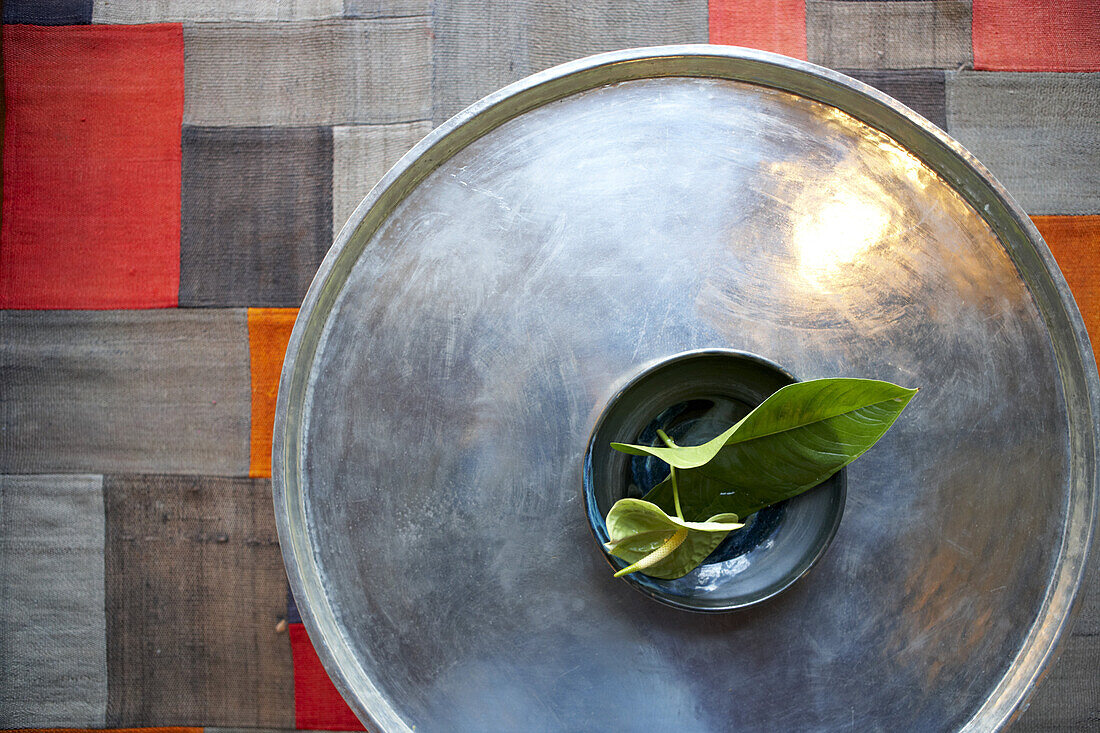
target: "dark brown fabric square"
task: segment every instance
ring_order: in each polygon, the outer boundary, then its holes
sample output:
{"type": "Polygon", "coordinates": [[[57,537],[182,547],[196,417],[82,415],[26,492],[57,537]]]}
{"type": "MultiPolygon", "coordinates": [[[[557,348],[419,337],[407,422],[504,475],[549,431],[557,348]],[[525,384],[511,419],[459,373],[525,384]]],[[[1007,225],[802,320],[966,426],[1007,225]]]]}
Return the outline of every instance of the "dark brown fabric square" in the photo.
{"type": "Polygon", "coordinates": [[[180,306],[298,306],[331,242],[332,196],[332,130],[327,127],[289,128],[220,128],[184,126],[182,137],[183,163],[180,306]]]}
{"type": "Polygon", "coordinates": [[[104,479],[106,515],[105,583],[108,679],[107,726],[206,725],[294,728],[293,670],[288,636],[275,628],[286,612],[286,581],[275,526],[269,480],[260,479],[166,476],[111,476],[104,479]]]}
{"type": "Polygon", "coordinates": [[[939,70],[902,70],[886,71],[842,70],[847,74],[894,97],[941,128],[946,130],[945,91],[945,73],[939,70]]]}

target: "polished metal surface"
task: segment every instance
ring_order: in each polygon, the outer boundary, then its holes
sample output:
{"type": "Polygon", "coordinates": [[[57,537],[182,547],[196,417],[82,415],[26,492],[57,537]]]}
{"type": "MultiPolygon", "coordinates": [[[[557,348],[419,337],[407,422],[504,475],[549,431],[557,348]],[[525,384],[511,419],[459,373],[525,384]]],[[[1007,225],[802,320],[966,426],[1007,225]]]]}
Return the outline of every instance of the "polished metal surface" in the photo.
{"type": "Polygon", "coordinates": [[[358,208],[317,275],[291,338],[277,407],[274,466],[276,512],[288,574],[305,623],[327,669],[360,716],[386,731],[643,730],[990,730],[1008,723],[1051,658],[1072,612],[1096,513],[1097,374],[1081,319],[1049,253],[1027,218],[963,148],[898,103],[838,73],[763,52],[721,47],[686,46],[616,52],[551,69],[492,95],[433,132],[396,166],[358,208]],[[873,377],[923,389],[889,434],[848,470],[845,513],[832,546],[807,577],[770,601],[733,614],[693,614],[656,604],[612,577],[586,522],[580,483],[584,445],[607,399],[643,365],[684,350],[729,347],[767,356],[802,379],[829,376],[873,377]]]}

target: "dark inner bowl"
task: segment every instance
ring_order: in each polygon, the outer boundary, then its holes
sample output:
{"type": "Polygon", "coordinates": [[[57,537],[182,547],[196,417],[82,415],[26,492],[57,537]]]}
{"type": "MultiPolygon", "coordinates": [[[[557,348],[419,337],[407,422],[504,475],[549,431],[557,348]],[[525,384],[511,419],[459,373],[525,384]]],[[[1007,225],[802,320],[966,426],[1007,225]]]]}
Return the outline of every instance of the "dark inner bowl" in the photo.
{"type": "MultiPolygon", "coordinates": [[[[608,540],[604,517],[616,500],[626,497],[640,498],[668,474],[668,465],[653,457],[630,456],[609,448],[612,441],[659,446],[658,427],[668,433],[679,445],[702,444],[735,423],[775,391],[797,380],[778,366],[754,355],[728,350],[701,350],[673,356],[643,371],[609,401],[590,439],[584,462],[584,493],[589,522],[600,545],[608,540]]],[[[845,497],[845,478],[843,470],[814,489],[743,519],[747,526],[733,532],[692,573],[675,580],[659,580],[636,572],[623,579],[650,597],[672,606],[699,611],[727,611],[760,602],[784,590],[806,573],[826,549],[839,524],[845,497]]],[[[606,556],[616,569],[626,565],[620,559],[606,556]]]]}

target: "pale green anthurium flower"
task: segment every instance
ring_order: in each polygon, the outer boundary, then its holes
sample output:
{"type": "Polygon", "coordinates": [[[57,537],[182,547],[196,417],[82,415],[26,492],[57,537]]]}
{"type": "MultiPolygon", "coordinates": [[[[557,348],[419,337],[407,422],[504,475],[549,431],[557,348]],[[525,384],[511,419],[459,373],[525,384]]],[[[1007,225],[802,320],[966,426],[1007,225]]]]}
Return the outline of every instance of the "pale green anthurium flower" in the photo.
{"type": "Polygon", "coordinates": [[[609,553],[631,564],[615,573],[616,578],[642,569],[646,575],[662,579],[673,579],[685,575],[701,563],[722,541],[730,531],[744,526],[734,514],[718,514],[703,522],[689,522],[670,516],[654,504],[641,499],[620,499],[608,513],[606,522],[610,540],[604,547],[609,553]]]}

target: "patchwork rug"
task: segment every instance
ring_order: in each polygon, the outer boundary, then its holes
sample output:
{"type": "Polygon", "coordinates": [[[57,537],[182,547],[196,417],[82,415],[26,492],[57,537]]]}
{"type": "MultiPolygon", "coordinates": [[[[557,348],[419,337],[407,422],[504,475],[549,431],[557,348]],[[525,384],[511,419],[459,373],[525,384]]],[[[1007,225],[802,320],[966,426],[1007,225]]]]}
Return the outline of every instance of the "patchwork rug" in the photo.
{"type": "MultiPolygon", "coordinates": [[[[272,514],[270,467],[273,408],[284,350],[300,301],[329,245],[355,206],[392,163],[435,126],[488,92],[541,69],[596,52],[636,46],[713,42],[779,52],[843,71],[900,99],[954,137],[986,164],[1032,217],[1064,270],[1094,340],[1100,340],[1100,6],[1090,0],[675,0],[555,2],[524,0],[9,0],[3,3],[3,192],[0,279],[0,728],[360,729],[320,666],[289,595],[272,514]]],[[[1017,729],[1033,731],[1100,729],[1100,561],[1095,561],[1077,624],[1017,729]]]]}

